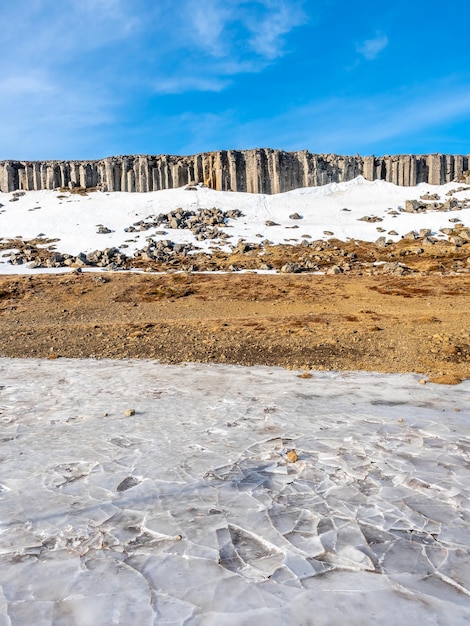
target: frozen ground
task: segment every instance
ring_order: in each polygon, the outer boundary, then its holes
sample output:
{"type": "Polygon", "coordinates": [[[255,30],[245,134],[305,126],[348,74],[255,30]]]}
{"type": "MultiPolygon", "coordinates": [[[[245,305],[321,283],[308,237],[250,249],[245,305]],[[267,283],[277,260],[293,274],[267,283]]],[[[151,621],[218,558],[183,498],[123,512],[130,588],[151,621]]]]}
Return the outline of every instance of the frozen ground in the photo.
{"type": "Polygon", "coordinates": [[[420,385],[416,376],[316,373],[309,380],[280,369],[206,365],[164,366],[153,362],[0,360],[0,625],[98,625],[306,625],[369,624],[458,625],[470,622],[470,380],[455,387],[420,385]],[[285,454],[294,448],[300,460],[292,464],[285,454]],[[127,409],[135,409],[135,416],[124,416],[127,409]]]}
{"type": "MultiPolygon", "coordinates": [[[[230,244],[236,245],[240,237],[258,243],[264,238],[275,243],[299,243],[305,234],[314,239],[327,239],[333,236],[342,240],[352,238],[374,242],[379,236],[376,222],[360,221],[365,217],[381,218],[380,226],[386,238],[396,241],[411,230],[430,229],[433,236],[447,239],[440,229],[452,226],[450,220],[456,218],[464,225],[470,226],[470,209],[466,208],[449,212],[430,210],[425,213],[408,213],[403,211],[406,199],[417,199],[426,194],[437,194],[442,202],[448,200],[447,192],[459,189],[465,189],[452,195],[460,202],[470,199],[470,187],[457,183],[435,186],[423,183],[415,187],[401,187],[379,180],[371,182],[359,177],[352,181],[320,187],[299,189],[286,193],[272,195],[222,192],[202,187],[189,191],[184,188],[149,193],[93,192],[85,196],[55,191],[29,191],[12,203],[13,193],[0,193],[0,237],[7,239],[19,236],[30,240],[41,234],[58,241],[56,247],[59,252],[71,254],[86,253],[116,246],[129,256],[146,245],[148,236],[155,240],[168,239],[176,243],[190,243],[207,252],[214,244],[214,240],[198,241],[189,230],[165,228],[163,234],[157,234],[162,228],[154,227],[144,231],[128,233],[123,230],[138,222],[180,208],[196,212],[200,209],[215,207],[224,211],[239,208],[245,217],[229,221],[225,231],[229,239],[217,242],[224,249],[230,244]],[[98,225],[102,225],[113,232],[98,235],[98,225]],[[302,219],[293,221],[289,216],[297,212],[302,219]],[[277,226],[266,226],[266,220],[274,221],[277,226]]],[[[5,250],[0,257],[0,273],[21,273],[30,272],[27,266],[11,266],[8,262],[9,254],[5,250]]]]}

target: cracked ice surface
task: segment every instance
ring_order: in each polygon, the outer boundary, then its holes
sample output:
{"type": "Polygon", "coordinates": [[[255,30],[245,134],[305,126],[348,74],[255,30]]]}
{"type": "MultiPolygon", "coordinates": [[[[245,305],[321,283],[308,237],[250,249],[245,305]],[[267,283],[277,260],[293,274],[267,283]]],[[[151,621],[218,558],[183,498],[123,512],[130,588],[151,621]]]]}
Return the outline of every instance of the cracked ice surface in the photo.
{"type": "Polygon", "coordinates": [[[319,373],[306,380],[282,369],[207,365],[165,366],[154,362],[61,360],[53,361],[0,359],[0,624],[54,626],[110,624],[171,625],[316,624],[462,624],[470,621],[470,413],[470,380],[456,387],[420,385],[416,376],[319,373]],[[300,460],[291,464],[285,454],[294,448],[300,460]],[[128,408],[135,408],[136,415],[125,417],[128,408]]]}

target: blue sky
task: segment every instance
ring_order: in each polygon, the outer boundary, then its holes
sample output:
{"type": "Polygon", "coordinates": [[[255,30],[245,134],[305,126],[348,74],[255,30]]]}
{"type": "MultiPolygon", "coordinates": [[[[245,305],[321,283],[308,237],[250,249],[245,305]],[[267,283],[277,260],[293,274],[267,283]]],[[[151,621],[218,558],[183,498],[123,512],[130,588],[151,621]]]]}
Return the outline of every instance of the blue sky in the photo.
{"type": "Polygon", "coordinates": [[[0,0],[0,159],[91,159],[120,154],[187,154],[220,149],[246,149],[259,147],[353,154],[427,153],[431,152],[470,153],[470,3],[459,0],[446,6],[437,1],[351,2],[332,0],[63,0],[0,0]]]}

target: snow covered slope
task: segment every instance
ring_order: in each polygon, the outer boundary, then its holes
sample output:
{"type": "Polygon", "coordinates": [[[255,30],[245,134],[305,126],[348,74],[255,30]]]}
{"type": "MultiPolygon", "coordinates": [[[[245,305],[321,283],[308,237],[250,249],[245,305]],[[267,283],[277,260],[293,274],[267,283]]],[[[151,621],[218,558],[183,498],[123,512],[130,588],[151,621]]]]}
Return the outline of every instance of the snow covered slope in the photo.
{"type": "MultiPolygon", "coordinates": [[[[67,192],[51,191],[27,192],[14,200],[14,194],[0,194],[0,236],[5,240],[20,236],[24,239],[32,239],[41,234],[58,241],[55,248],[62,253],[75,254],[113,247],[120,248],[128,257],[144,246],[149,235],[155,240],[168,239],[176,243],[189,243],[200,249],[209,251],[216,244],[227,250],[230,244],[235,245],[241,237],[248,242],[260,242],[265,239],[277,244],[300,242],[304,236],[314,239],[327,239],[333,237],[344,240],[351,238],[374,242],[379,236],[378,227],[387,238],[396,241],[411,230],[430,229],[433,235],[446,238],[440,230],[449,226],[450,218],[470,227],[470,188],[454,183],[438,187],[425,184],[414,187],[399,187],[383,181],[370,182],[360,177],[348,182],[321,187],[300,189],[283,194],[265,195],[214,191],[201,186],[141,194],[92,192],[84,196],[67,192]],[[199,241],[190,230],[155,226],[134,232],[123,230],[140,221],[150,221],[157,216],[179,208],[195,212],[212,206],[224,211],[239,209],[244,215],[236,219],[229,219],[221,228],[228,238],[222,240],[210,239],[199,241]],[[439,196],[441,204],[449,200],[449,193],[456,200],[456,206],[450,211],[432,209],[433,201],[422,201],[430,207],[426,212],[404,212],[406,200],[418,199],[426,194],[439,196]],[[100,225],[112,233],[98,233],[100,225]],[[297,212],[299,219],[289,218],[297,212]]],[[[0,272],[12,271],[8,265],[8,255],[5,251],[0,259],[0,272]]],[[[23,267],[15,267],[13,271],[23,271],[23,267]]]]}

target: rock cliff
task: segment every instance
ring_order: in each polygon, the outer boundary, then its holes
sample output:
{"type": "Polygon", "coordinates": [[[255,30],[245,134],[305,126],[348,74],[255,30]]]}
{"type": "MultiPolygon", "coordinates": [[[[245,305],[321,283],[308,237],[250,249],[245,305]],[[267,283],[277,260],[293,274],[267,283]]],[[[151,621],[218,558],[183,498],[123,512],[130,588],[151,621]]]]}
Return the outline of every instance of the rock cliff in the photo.
{"type": "Polygon", "coordinates": [[[404,186],[411,186],[423,182],[438,184],[455,181],[470,182],[470,156],[437,154],[422,155],[362,156],[345,156],[330,154],[313,154],[307,151],[291,152],[269,149],[255,149],[243,151],[234,150],[211,152],[188,156],[160,155],[117,156],[94,161],[0,161],[0,191],[52,189],[62,187],[72,187],[99,188],[104,191],[145,192],[179,187],[192,182],[204,183],[215,189],[269,194],[288,191],[297,188],[323,185],[332,182],[343,182],[361,175],[370,180],[380,179],[404,186]]]}

